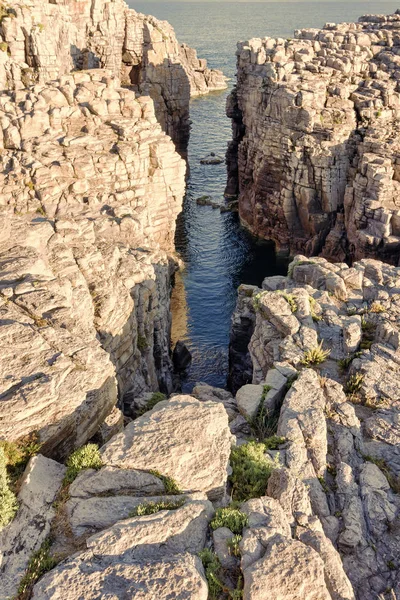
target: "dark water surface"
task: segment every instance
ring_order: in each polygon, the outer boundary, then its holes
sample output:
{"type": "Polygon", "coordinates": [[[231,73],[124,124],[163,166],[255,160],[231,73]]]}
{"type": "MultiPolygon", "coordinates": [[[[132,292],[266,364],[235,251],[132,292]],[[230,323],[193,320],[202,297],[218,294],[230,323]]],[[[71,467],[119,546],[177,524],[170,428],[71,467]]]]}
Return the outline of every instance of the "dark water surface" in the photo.
{"type": "MultiPolygon", "coordinates": [[[[190,174],[183,213],[177,227],[177,248],[185,263],[185,268],[178,276],[173,299],[173,339],[184,339],[193,355],[193,363],[183,391],[190,391],[196,381],[203,381],[224,388],[227,379],[230,320],[236,301],[236,289],[241,282],[260,285],[264,276],[286,273],[286,260],[276,258],[272,245],[257,243],[240,227],[236,215],[196,204],[196,198],[210,194],[215,201],[222,203],[226,177],[226,165],[200,166],[200,159],[211,152],[224,156],[227,143],[231,137],[230,121],[225,117],[225,103],[228,90],[193,99],[191,103],[192,128],[189,149],[190,174]]],[[[320,27],[327,22],[355,21],[361,14],[394,12],[400,4],[392,1],[368,2],[233,3],[229,2],[135,2],[128,0],[128,4],[137,11],[167,20],[174,26],[178,39],[197,49],[199,56],[208,60],[209,66],[221,69],[230,79],[229,90],[234,83],[236,64],[236,41],[268,36],[292,37],[294,29],[305,27],[320,27]]]]}

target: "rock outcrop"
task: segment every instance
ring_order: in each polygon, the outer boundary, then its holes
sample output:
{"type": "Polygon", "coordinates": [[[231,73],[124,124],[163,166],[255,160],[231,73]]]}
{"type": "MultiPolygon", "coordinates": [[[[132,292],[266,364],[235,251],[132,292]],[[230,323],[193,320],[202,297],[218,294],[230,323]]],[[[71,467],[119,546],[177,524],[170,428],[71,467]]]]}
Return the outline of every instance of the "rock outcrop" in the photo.
{"type": "MultiPolygon", "coordinates": [[[[300,597],[355,598],[366,600],[398,597],[398,568],[400,501],[400,468],[398,444],[399,398],[399,327],[400,269],[367,258],[350,267],[343,263],[332,264],[321,258],[308,259],[298,255],[290,265],[288,277],[265,278],[262,290],[249,286],[242,286],[234,323],[240,321],[242,310],[246,316],[252,309],[254,324],[247,355],[240,358],[239,365],[250,359],[253,365],[252,384],[245,387],[264,387],[265,392],[260,402],[269,418],[276,414],[278,435],[281,442],[280,459],[283,468],[275,470],[268,483],[268,496],[277,499],[287,515],[293,512],[292,531],[296,544],[287,539],[290,528],[282,531],[282,518],[270,517],[270,532],[254,532],[259,542],[256,546],[249,533],[243,536],[242,561],[245,583],[244,598],[261,598],[260,590],[264,584],[279,590],[283,579],[296,590],[302,590],[300,597]],[[293,556],[302,565],[308,564],[311,571],[299,581],[284,573],[293,556]],[[318,557],[304,559],[311,548],[323,559],[325,575],[322,580],[318,557]],[[281,557],[289,552],[287,561],[275,561],[275,552],[281,557]],[[341,568],[338,550],[353,592],[341,568]],[[256,547],[256,566],[247,567],[253,560],[256,547]],[[310,547],[307,551],[298,542],[310,547]]],[[[267,513],[267,508],[259,506],[258,511],[267,513]]]]}
{"type": "Polygon", "coordinates": [[[185,152],[189,134],[189,96],[227,87],[222,72],[209,69],[205,60],[197,58],[196,51],[184,44],[180,45],[170,24],[128,8],[124,0],[21,0],[10,2],[2,0],[0,7],[0,86],[6,89],[21,89],[37,82],[41,83],[56,79],[77,69],[107,68],[125,84],[153,98],[157,117],[164,130],[173,140],[181,153],[185,152]]]}
{"type": "Polygon", "coordinates": [[[375,257],[397,264],[400,253],[400,240],[398,195],[399,189],[399,142],[398,120],[400,101],[398,82],[400,13],[387,16],[364,16],[355,24],[328,24],[322,29],[304,29],[295,32],[295,39],[270,38],[256,39],[237,44],[237,84],[228,101],[227,113],[233,122],[233,140],[228,151],[228,194],[239,194],[239,210],[242,223],[258,236],[274,240],[280,249],[307,254],[318,254],[337,260],[375,257]]]}
{"type": "Polygon", "coordinates": [[[0,99],[3,115],[3,143],[0,193],[2,238],[1,243],[2,268],[1,281],[3,359],[1,363],[3,384],[0,414],[0,435],[12,441],[36,430],[45,445],[43,451],[55,457],[62,457],[94,435],[117,401],[116,372],[120,399],[126,394],[137,395],[148,390],[172,391],[170,348],[170,278],[176,266],[167,253],[173,251],[174,224],[183,198],[185,166],[155,118],[152,100],[120,87],[119,80],[108,71],[98,69],[64,76],[61,80],[29,89],[2,93],[0,99]]]}

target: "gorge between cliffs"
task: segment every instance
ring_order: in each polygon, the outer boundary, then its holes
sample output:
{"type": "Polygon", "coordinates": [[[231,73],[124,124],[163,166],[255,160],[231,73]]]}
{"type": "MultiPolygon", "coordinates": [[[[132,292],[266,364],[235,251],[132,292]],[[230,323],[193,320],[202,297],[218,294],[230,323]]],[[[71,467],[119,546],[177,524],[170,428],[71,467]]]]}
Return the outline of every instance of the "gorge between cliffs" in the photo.
{"type": "Polygon", "coordinates": [[[0,600],[400,600],[400,196],[400,11],[394,2],[369,3],[367,16],[361,3],[236,4],[169,3],[151,5],[117,0],[0,0],[0,490],[0,600]]]}

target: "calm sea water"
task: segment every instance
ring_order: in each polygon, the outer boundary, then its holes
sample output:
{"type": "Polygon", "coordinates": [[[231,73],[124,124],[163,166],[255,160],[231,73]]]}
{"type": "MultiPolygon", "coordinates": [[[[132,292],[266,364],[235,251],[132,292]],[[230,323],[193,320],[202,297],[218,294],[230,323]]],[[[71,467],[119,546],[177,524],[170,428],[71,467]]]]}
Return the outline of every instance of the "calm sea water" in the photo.
{"type": "MultiPolygon", "coordinates": [[[[230,121],[224,116],[227,90],[191,100],[192,129],[189,150],[190,175],[183,213],[177,227],[177,247],[185,263],[185,269],[178,275],[173,300],[173,340],[183,339],[193,354],[192,366],[183,390],[188,392],[198,380],[220,387],[225,387],[228,370],[228,347],[231,315],[235,305],[237,288],[240,283],[261,284],[263,277],[286,272],[286,260],[276,257],[273,247],[267,244],[259,244],[240,227],[236,215],[197,205],[196,198],[207,194],[222,204],[226,177],[225,165],[201,166],[199,160],[212,151],[223,156],[231,136],[230,121]]],[[[234,83],[236,64],[235,52],[237,41],[266,36],[292,37],[294,29],[305,27],[320,27],[327,22],[355,21],[360,15],[371,13],[391,13],[400,7],[399,2],[338,2],[264,3],[136,2],[128,0],[128,4],[136,10],[168,21],[174,26],[178,39],[197,49],[199,56],[208,60],[209,66],[221,69],[230,79],[229,90],[234,83]]]]}

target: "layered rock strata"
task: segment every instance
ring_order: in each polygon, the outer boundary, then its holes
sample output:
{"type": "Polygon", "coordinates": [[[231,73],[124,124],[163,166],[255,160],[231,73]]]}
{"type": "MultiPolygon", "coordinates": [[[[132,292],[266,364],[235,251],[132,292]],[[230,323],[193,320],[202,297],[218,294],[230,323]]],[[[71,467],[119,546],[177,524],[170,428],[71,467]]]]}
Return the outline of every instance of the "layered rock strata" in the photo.
{"type": "Polygon", "coordinates": [[[174,224],[183,199],[185,165],[156,120],[152,100],[121,87],[118,79],[108,71],[98,69],[67,75],[58,81],[24,90],[4,92],[0,95],[3,131],[0,184],[1,234],[2,386],[0,416],[0,437],[13,440],[37,430],[47,454],[62,457],[94,435],[117,401],[116,373],[120,399],[127,393],[137,396],[148,390],[172,391],[170,348],[170,279],[176,265],[167,253],[173,250],[174,224]]]}
{"type": "MultiPolygon", "coordinates": [[[[288,473],[275,471],[268,484],[268,494],[294,510],[295,537],[325,557],[325,580],[330,596],[321,591],[315,596],[313,587],[308,597],[357,598],[364,600],[399,597],[398,565],[400,502],[400,469],[398,439],[399,408],[398,361],[400,269],[367,258],[350,267],[342,263],[332,264],[321,258],[308,259],[298,255],[290,266],[288,277],[265,278],[262,290],[251,286],[242,286],[240,294],[247,299],[238,303],[239,312],[253,310],[255,323],[249,347],[253,376],[245,395],[240,390],[237,396],[239,410],[244,414],[257,404],[271,415],[278,415],[277,435],[286,441],[280,450],[280,461],[288,473]],[[334,546],[339,551],[345,570],[354,590],[354,596],[342,576],[340,585],[334,578],[338,557],[334,546]],[[274,491],[276,480],[281,485],[288,477],[296,477],[302,484],[288,484],[289,495],[274,491]],[[299,492],[303,484],[308,490],[309,509],[304,510],[304,494],[299,492]],[[322,541],[321,532],[331,541],[322,541]],[[316,516],[321,523],[315,528],[316,516]],[[329,546],[330,559],[325,553],[329,546]]],[[[256,572],[244,570],[246,598],[262,598],[251,590],[259,589],[260,577],[270,586],[280,565],[272,561],[276,543],[266,542],[259,534],[260,544],[257,557],[267,549],[265,563],[258,562],[256,572]]],[[[282,522],[275,516],[271,526],[282,522]]]]}
{"type": "Polygon", "coordinates": [[[270,38],[256,39],[237,44],[237,84],[228,101],[227,113],[233,122],[233,140],[228,151],[228,194],[239,193],[239,210],[242,223],[258,236],[274,240],[279,249],[320,255],[337,260],[377,257],[396,263],[400,253],[399,204],[399,141],[398,120],[400,96],[398,86],[400,14],[361,17],[358,23],[328,24],[322,29],[304,29],[295,32],[295,39],[270,38]]]}
{"type": "Polygon", "coordinates": [[[227,87],[225,79],[220,71],[208,69],[206,60],[197,58],[196,51],[178,43],[173,29],[168,23],[140,13],[128,8],[124,0],[20,0],[11,3],[4,0],[0,6],[0,83],[3,88],[18,90],[37,82],[41,83],[56,79],[76,69],[106,68],[121,80],[124,85],[133,86],[142,93],[151,95],[155,103],[157,117],[163,128],[172,138],[181,152],[185,151],[189,134],[189,96],[227,87]]]}

